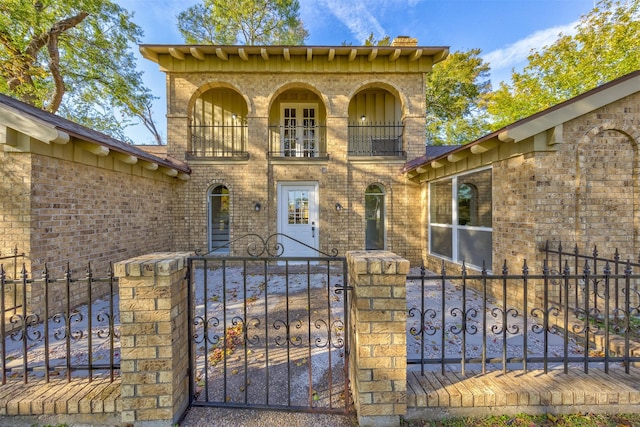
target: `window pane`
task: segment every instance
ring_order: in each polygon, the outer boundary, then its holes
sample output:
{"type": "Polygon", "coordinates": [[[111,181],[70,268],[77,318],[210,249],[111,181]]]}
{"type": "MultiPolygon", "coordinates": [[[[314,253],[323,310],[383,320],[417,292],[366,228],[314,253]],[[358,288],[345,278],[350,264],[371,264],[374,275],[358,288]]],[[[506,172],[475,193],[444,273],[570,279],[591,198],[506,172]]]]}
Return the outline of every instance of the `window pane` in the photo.
{"type": "Polygon", "coordinates": [[[440,224],[452,224],[452,181],[445,181],[431,184],[430,188],[431,192],[430,197],[430,222],[440,224]]]}
{"type": "MultiPolygon", "coordinates": [[[[222,247],[229,243],[229,232],[230,228],[229,217],[229,204],[230,200],[228,188],[222,186],[218,186],[211,191],[209,198],[210,220],[210,250],[222,247]]],[[[229,248],[219,249],[219,252],[227,252],[229,248]]]]}
{"type": "Polygon", "coordinates": [[[458,229],[458,261],[481,268],[484,260],[487,269],[491,269],[492,263],[492,232],[463,228],[458,229]]]}
{"type": "Polygon", "coordinates": [[[448,258],[453,258],[452,243],[452,229],[448,227],[435,226],[431,226],[430,231],[430,244],[431,248],[430,249],[432,253],[447,257],[448,258]]]}
{"type": "Polygon", "coordinates": [[[492,227],[492,192],[491,169],[458,177],[458,225],[474,226],[492,227]]]}
{"type": "Polygon", "coordinates": [[[384,249],[384,196],[379,194],[369,194],[365,196],[366,216],[366,250],[380,250],[384,249]]]}

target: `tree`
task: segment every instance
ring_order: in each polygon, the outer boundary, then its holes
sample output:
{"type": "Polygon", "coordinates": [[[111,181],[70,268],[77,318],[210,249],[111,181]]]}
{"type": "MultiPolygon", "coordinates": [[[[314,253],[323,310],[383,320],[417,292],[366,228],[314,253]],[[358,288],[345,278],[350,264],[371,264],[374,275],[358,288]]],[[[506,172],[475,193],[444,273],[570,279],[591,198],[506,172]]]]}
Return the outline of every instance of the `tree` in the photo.
{"type": "MultiPolygon", "coordinates": [[[[371,32],[367,39],[363,42],[362,46],[390,46],[392,42],[390,36],[387,35],[381,38],[376,40],[373,32],[371,32]]],[[[342,41],[341,46],[353,46],[353,42],[342,41]]]]}
{"type": "Polygon", "coordinates": [[[299,4],[297,0],[204,0],[202,4],[197,4],[181,12],[177,17],[178,28],[187,44],[223,44],[227,45],[240,44],[252,45],[263,44],[302,45],[308,34],[299,17],[299,4]]]}
{"type": "Polygon", "coordinates": [[[34,0],[3,0],[0,5],[0,91],[42,109],[65,116],[86,126],[108,133],[125,141],[124,128],[131,124],[129,117],[139,118],[160,144],[162,141],[151,116],[150,106],[154,97],[142,83],[141,73],[137,71],[130,44],[137,43],[142,34],[141,29],[131,21],[132,16],[124,9],[108,0],[34,0]]]}
{"type": "Polygon", "coordinates": [[[387,35],[377,40],[375,38],[373,32],[371,32],[369,36],[364,42],[364,46],[389,46],[391,45],[391,41],[390,36],[387,35]]]}
{"type": "Polygon", "coordinates": [[[486,133],[489,129],[488,115],[483,106],[483,100],[491,88],[489,76],[489,65],[480,58],[481,49],[473,49],[465,52],[457,51],[449,55],[445,60],[434,65],[433,69],[426,76],[425,82],[427,125],[427,144],[432,145],[460,145],[474,140],[486,133]]]}
{"type": "Polygon", "coordinates": [[[494,117],[494,125],[498,128],[562,102],[630,72],[640,69],[640,0],[601,0],[591,12],[581,18],[577,26],[575,35],[560,35],[553,44],[532,52],[528,58],[528,63],[521,72],[512,71],[511,84],[502,83],[499,88],[488,98],[488,110],[494,117]]]}

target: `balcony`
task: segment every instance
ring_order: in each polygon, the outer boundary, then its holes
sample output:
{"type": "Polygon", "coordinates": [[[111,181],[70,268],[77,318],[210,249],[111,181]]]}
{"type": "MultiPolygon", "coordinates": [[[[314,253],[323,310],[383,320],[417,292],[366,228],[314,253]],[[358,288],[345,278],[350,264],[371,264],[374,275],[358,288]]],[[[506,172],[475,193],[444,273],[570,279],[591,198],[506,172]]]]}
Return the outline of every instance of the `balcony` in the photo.
{"type": "Polygon", "coordinates": [[[269,157],[274,158],[289,158],[294,159],[298,158],[326,160],[328,157],[326,150],[326,126],[269,126],[270,143],[269,152],[269,157]]]}
{"type": "Polygon", "coordinates": [[[372,157],[376,156],[403,157],[406,155],[403,149],[403,130],[404,126],[401,122],[391,124],[351,124],[348,128],[348,152],[349,156],[358,157],[372,157]]]}
{"type": "Polygon", "coordinates": [[[249,157],[247,149],[247,127],[246,123],[237,123],[239,124],[221,125],[215,125],[189,126],[189,130],[191,137],[191,142],[190,151],[187,152],[187,159],[219,158],[240,159],[245,159],[249,157]]]}

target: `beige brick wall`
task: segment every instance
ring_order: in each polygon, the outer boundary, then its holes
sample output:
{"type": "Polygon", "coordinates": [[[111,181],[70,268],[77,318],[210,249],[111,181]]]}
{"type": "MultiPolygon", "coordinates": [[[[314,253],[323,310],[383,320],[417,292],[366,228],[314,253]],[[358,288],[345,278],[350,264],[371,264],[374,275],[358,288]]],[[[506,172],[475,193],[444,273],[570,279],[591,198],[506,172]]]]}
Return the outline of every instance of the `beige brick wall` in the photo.
{"type": "Polygon", "coordinates": [[[419,185],[409,182],[401,173],[404,160],[376,159],[372,161],[356,161],[347,155],[347,135],[349,102],[358,91],[367,87],[383,87],[397,94],[405,124],[403,136],[409,159],[424,154],[424,106],[423,79],[421,73],[346,73],[337,75],[328,73],[276,73],[270,74],[237,72],[233,73],[171,73],[168,78],[169,96],[168,149],[175,156],[182,159],[188,148],[188,122],[189,108],[200,93],[214,87],[231,87],[248,100],[248,115],[249,161],[188,162],[193,171],[192,178],[178,190],[184,203],[175,207],[176,248],[183,250],[207,249],[207,191],[212,185],[223,184],[231,191],[231,240],[250,232],[266,236],[277,232],[277,183],[288,181],[317,182],[319,191],[320,251],[330,251],[335,248],[342,254],[349,250],[365,249],[364,192],[369,184],[381,184],[386,190],[386,248],[418,264],[420,259],[421,244],[417,224],[420,218],[419,185]],[[269,138],[268,126],[277,122],[277,99],[280,94],[291,88],[300,88],[310,91],[320,99],[320,109],[327,125],[327,150],[330,160],[317,162],[276,162],[268,160],[269,138]],[[255,202],[261,203],[262,210],[256,213],[253,208],[255,202]],[[339,214],[335,209],[336,202],[345,208],[339,214]]]}
{"type": "Polygon", "coordinates": [[[188,323],[189,317],[187,299],[188,295],[185,274],[187,253],[155,253],[126,260],[115,265],[115,274],[120,279],[121,354],[122,409],[121,418],[123,424],[173,426],[189,406],[189,345],[188,323]]]}
{"type": "MultiPolygon", "coordinates": [[[[26,253],[25,263],[29,278],[40,279],[46,263],[51,279],[63,279],[68,262],[74,280],[84,279],[90,262],[94,278],[107,276],[110,263],[148,252],[171,249],[173,242],[172,203],[176,195],[174,188],[176,179],[140,167],[119,162],[110,156],[99,157],[78,148],[71,142],[64,146],[54,146],[32,140],[18,150],[0,145],[1,170],[0,181],[0,249],[4,253],[16,246],[26,253]]],[[[44,288],[42,283],[34,283],[27,291],[30,307],[41,314],[44,306],[44,288]]],[[[51,311],[58,309],[64,298],[64,283],[55,283],[49,287],[51,311]]],[[[86,281],[73,283],[71,294],[71,306],[86,302],[86,281]]],[[[106,285],[93,285],[94,296],[104,295],[106,285]]]]}
{"type": "Polygon", "coordinates": [[[399,416],[406,414],[407,396],[406,296],[406,277],[409,270],[409,262],[390,252],[364,251],[354,251],[347,254],[349,282],[353,288],[351,301],[349,338],[350,346],[350,380],[354,403],[360,425],[392,426],[399,425],[399,416]]]}
{"type": "MultiPolygon", "coordinates": [[[[563,124],[562,141],[542,149],[534,149],[533,138],[517,143],[522,146],[520,154],[511,154],[515,147],[513,143],[505,143],[484,155],[476,156],[466,164],[475,167],[492,165],[493,199],[493,272],[500,273],[505,260],[511,273],[519,274],[526,259],[530,273],[541,273],[544,255],[540,250],[548,239],[555,247],[560,241],[571,251],[577,242],[581,253],[591,253],[595,245],[601,257],[612,258],[617,247],[622,259],[636,259],[640,250],[639,222],[640,212],[640,184],[638,180],[640,165],[638,146],[640,139],[640,94],[634,94],[563,124]],[[503,149],[508,155],[500,156],[503,149]],[[528,143],[531,149],[525,149],[528,143]]],[[[427,255],[429,241],[425,238],[425,254],[429,268],[440,271],[442,259],[427,255]]],[[[424,205],[424,235],[428,238],[427,209],[428,184],[424,183],[422,188],[424,205]]],[[[459,267],[446,262],[450,272],[459,271],[459,267]]],[[[465,170],[459,166],[450,173],[459,173],[465,170]]]]}

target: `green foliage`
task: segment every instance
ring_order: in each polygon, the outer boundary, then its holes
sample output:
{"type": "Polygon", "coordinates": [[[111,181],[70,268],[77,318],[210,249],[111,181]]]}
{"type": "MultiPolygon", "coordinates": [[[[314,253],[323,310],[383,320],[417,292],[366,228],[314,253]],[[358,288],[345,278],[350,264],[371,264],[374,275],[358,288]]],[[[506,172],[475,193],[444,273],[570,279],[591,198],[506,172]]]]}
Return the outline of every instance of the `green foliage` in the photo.
{"type": "Polygon", "coordinates": [[[482,60],[479,49],[472,49],[465,52],[458,51],[451,54],[443,61],[436,64],[426,77],[426,89],[427,139],[429,145],[458,145],[473,141],[487,132],[489,128],[488,116],[482,105],[483,98],[490,91],[489,70],[489,65],[482,60]]]}
{"type": "Polygon", "coordinates": [[[386,35],[380,39],[376,40],[374,36],[373,31],[369,36],[364,42],[364,46],[387,46],[391,45],[391,41],[390,36],[386,35]]]}
{"type": "Polygon", "coordinates": [[[601,0],[591,12],[581,18],[575,35],[562,35],[551,45],[532,52],[528,58],[528,63],[522,72],[513,72],[511,84],[503,84],[489,97],[487,109],[494,117],[495,128],[499,128],[576,96],[607,82],[636,70],[640,69],[640,0],[601,0]]]}
{"type": "MultiPolygon", "coordinates": [[[[390,46],[392,42],[391,38],[387,35],[379,39],[375,39],[374,33],[372,31],[369,36],[363,42],[362,46],[390,46]]],[[[342,41],[341,46],[353,46],[353,42],[342,41]]]]}
{"type": "Polygon", "coordinates": [[[250,45],[269,44],[296,45],[303,44],[308,34],[299,17],[299,4],[297,0],[204,0],[203,2],[190,7],[180,13],[177,17],[178,28],[187,44],[223,44],[227,45],[242,44],[250,45]]]}
{"type": "Polygon", "coordinates": [[[122,117],[138,117],[160,142],[148,108],[153,99],[150,90],[144,87],[130,45],[137,43],[142,34],[141,29],[133,23],[129,12],[109,0],[3,0],[0,4],[0,92],[20,99],[30,104],[110,134],[124,140],[123,128],[132,123],[122,117]]]}

